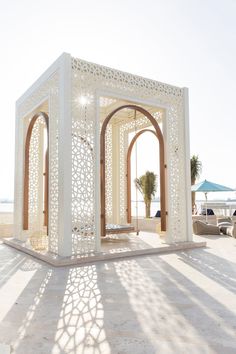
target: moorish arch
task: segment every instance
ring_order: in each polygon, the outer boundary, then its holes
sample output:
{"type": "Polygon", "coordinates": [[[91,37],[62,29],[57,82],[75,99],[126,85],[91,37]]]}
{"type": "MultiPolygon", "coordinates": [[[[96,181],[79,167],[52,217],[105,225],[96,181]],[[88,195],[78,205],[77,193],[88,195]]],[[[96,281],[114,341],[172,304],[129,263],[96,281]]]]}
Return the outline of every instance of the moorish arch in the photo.
{"type": "MultiPolygon", "coordinates": [[[[113,110],[105,119],[102,126],[100,138],[100,182],[101,204],[101,236],[105,236],[106,232],[106,196],[105,185],[106,181],[105,168],[105,158],[106,144],[105,139],[106,129],[109,122],[114,115],[118,112],[124,109],[130,109],[142,113],[151,123],[154,128],[153,132],[157,137],[159,141],[159,150],[160,172],[160,185],[161,223],[161,230],[166,232],[166,208],[165,185],[165,173],[164,144],[164,140],[162,132],[155,118],[145,109],[139,106],[130,104],[132,105],[123,105],[113,110]]],[[[136,140],[142,133],[142,131],[136,135],[131,143],[129,148],[130,154],[133,146],[136,140]]]]}
{"type": "Polygon", "coordinates": [[[49,208],[48,205],[49,197],[48,199],[49,183],[49,126],[49,119],[48,115],[44,112],[39,112],[34,115],[29,124],[26,135],[24,155],[24,183],[23,206],[23,230],[29,230],[29,176],[30,154],[30,145],[33,129],[36,123],[39,118],[43,118],[46,127],[47,137],[47,146],[45,156],[45,170],[44,174],[45,178],[44,189],[44,226],[48,227],[48,212],[49,208]]]}

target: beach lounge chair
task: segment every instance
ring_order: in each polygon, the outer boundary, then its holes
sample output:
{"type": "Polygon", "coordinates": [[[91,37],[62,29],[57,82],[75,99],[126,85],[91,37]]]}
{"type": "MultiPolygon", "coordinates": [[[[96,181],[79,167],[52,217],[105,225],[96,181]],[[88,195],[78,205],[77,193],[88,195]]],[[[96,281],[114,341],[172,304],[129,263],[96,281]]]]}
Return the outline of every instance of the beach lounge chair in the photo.
{"type": "Polygon", "coordinates": [[[219,227],[221,232],[226,235],[236,238],[236,224],[235,222],[232,226],[232,223],[229,227],[229,224],[228,226],[224,226],[224,225],[219,227]]]}
{"type": "Polygon", "coordinates": [[[218,226],[210,224],[208,224],[202,221],[198,220],[197,220],[193,222],[193,231],[195,235],[220,235],[220,229],[218,226]]]}
{"type": "Polygon", "coordinates": [[[222,217],[224,218],[220,217],[222,218],[217,218],[217,226],[232,226],[232,219],[229,217],[222,217]]]}

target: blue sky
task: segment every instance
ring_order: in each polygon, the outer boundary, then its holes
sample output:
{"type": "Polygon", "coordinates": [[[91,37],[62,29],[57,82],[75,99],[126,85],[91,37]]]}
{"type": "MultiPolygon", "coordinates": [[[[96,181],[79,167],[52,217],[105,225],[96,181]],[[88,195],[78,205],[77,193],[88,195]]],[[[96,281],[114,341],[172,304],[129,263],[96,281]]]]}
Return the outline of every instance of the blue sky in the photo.
{"type": "Polygon", "coordinates": [[[70,0],[66,1],[44,0],[37,2],[26,0],[1,2],[0,23],[1,61],[0,72],[1,115],[0,120],[0,159],[1,163],[0,184],[0,198],[13,196],[14,177],[14,121],[15,101],[62,52],[68,52],[80,58],[182,87],[189,87],[190,119],[190,134],[191,154],[198,154],[203,164],[201,179],[206,178],[220,184],[236,187],[236,172],[235,163],[236,141],[235,137],[236,127],[235,99],[236,91],[236,0],[154,0],[138,1],[128,0],[110,1],[106,0],[90,1],[70,0]]]}

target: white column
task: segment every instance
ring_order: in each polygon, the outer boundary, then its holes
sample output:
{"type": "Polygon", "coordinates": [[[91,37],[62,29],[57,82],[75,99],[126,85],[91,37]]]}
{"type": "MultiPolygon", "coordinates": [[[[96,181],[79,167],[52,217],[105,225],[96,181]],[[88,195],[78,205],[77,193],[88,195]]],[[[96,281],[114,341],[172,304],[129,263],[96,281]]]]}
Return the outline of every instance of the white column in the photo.
{"type": "Polygon", "coordinates": [[[120,187],[119,178],[120,164],[119,133],[119,127],[116,125],[112,125],[112,178],[112,221],[117,224],[121,223],[120,222],[120,187]]]}
{"type": "Polygon", "coordinates": [[[186,204],[185,205],[186,211],[185,216],[186,214],[186,236],[185,240],[188,241],[192,241],[193,237],[192,232],[192,215],[191,194],[191,182],[190,161],[190,149],[189,128],[189,104],[188,89],[184,87],[184,103],[183,101],[184,107],[184,127],[185,145],[184,143],[185,151],[185,182],[184,187],[185,185],[186,204]]]}
{"type": "Polygon", "coordinates": [[[60,59],[61,63],[60,64],[59,103],[59,125],[58,129],[59,133],[58,142],[59,166],[59,171],[58,176],[59,176],[58,215],[58,254],[61,256],[70,256],[72,253],[72,236],[71,213],[71,189],[72,173],[71,152],[72,148],[71,135],[71,126],[72,122],[71,115],[71,56],[65,52],[60,59]]]}
{"type": "Polygon", "coordinates": [[[44,209],[43,205],[44,187],[44,182],[43,184],[44,176],[43,177],[44,169],[44,125],[40,123],[39,130],[39,158],[38,175],[39,173],[38,180],[39,178],[38,193],[38,231],[39,231],[43,230],[44,218],[43,209],[44,209]]]}
{"type": "Polygon", "coordinates": [[[96,113],[95,130],[94,134],[95,134],[95,184],[95,238],[96,236],[95,242],[96,252],[100,252],[101,248],[101,234],[100,230],[101,230],[100,216],[101,212],[100,205],[100,98],[98,95],[96,98],[96,113]]]}
{"type": "Polygon", "coordinates": [[[168,109],[165,109],[165,111],[163,115],[163,119],[162,123],[163,129],[164,147],[165,151],[165,165],[166,163],[167,167],[165,170],[165,174],[166,182],[165,186],[166,204],[167,217],[166,220],[166,224],[165,243],[169,243],[173,242],[173,236],[171,232],[170,233],[170,228],[171,220],[169,214],[169,207],[171,204],[171,197],[169,192],[170,188],[170,155],[169,146],[168,125],[168,113],[169,115],[168,109]]]}
{"type": "MultiPolygon", "coordinates": [[[[129,131],[124,131],[123,134],[123,139],[124,147],[123,152],[124,154],[123,159],[120,153],[120,149],[119,152],[119,158],[120,164],[118,174],[119,172],[118,179],[120,178],[119,176],[121,172],[121,167],[122,160],[124,165],[123,168],[123,174],[124,181],[123,185],[120,184],[120,180],[118,180],[119,186],[119,195],[124,195],[124,202],[123,200],[124,205],[123,209],[124,211],[123,215],[121,215],[119,223],[126,224],[127,222],[127,172],[127,156],[129,144],[129,131]],[[121,189],[122,187],[123,191],[121,189]]],[[[120,209],[119,212],[121,209],[121,199],[120,197],[119,202],[120,209]]],[[[132,215],[132,201],[131,203],[131,217],[132,215]]],[[[131,191],[132,189],[132,185],[133,181],[131,181],[131,191]]],[[[121,135],[119,131],[119,140],[121,135]]],[[[120,139],[119,141],[119,146],[120,144],[120,139]]],[[[119,214],[120,216],[120,211],[119,214]]]]}
{"type": "Polygon", "coordinates": [[[171,236],[169,232],[169,221],[170,221],[168,213],[168,206],[170,202],[169,197],[169,192],[168,194],[169,189],[168,182],[169,184],[168,169],[168,162],[167,164],[168,158],[167,160],[168,152],[168,145],[169,145],[167,141],[167,111],[166,109],[163,113],[163,118],[162,123],[163,131],[164,145],[165,163],[167,166],[167,168],[165,168],[165,186],[166,206],[167,215],[166,222],[166,227],[167,227],[164,240],[167,243],[171,243],[171,236]]]}

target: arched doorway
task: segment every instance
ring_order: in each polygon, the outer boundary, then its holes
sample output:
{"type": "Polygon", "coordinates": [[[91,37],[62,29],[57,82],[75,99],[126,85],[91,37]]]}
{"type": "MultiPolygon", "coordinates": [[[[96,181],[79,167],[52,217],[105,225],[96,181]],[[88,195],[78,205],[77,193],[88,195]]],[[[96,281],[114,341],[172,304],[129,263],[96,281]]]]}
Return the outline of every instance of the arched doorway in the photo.
{"type": "Polygon", "coordinates": [[[49,119],[48,115],[44,112],[37,112],[31,120],[27,131],[25,143],[24,162],[24,184],[23,207],[23,230],[29,230],[29,176],[30,154],[30,145],[32,134],[33,129],[35,124],[38,119],[42,117],[45,123],[47,136],[47,146],[45,156],[45,168],[44,175],[45,179],[44,188],[44,226],[48,227],[48,200],[49,178],[49,151],[48,153],[49,147],[49,119]]]}
{"type": "Polygon", "coordinates": [[[106,147],[105,142],[105,135],[107,126],[112,117],[119,111],[125,109],[130,109],[141,113],[149,119],[154,128],[154,133],[157,137],[159,141],[159,150],[160,172],[160,191],[161,213],[161,230],[166,232],[166,209],[165,186],[165,171],[164,148],[164,140],[163,135],[159,126],[156,120],[148,111],[141,107],[136,105],[124,105],[117,108],[110,113],[105,119],[102,126],[100,138],[100,182],[101,204],[101,236],[105,236],[106,232],[106,209],[105,200],[106,196],[105,185],[106,180],[105,171],[105,151],[106,147]]]}
{"type": "MultiPolygon", "coordinates": [[[[158,138],[156,131],[149,129],[142,129],[144,130],[140,130],[132,139],[129,145],[127,153],[127,170],[126,168],[127,173],[126,178],[127,176],[127,223],[131,223],[132,222],[131,207],[131,156],[134,145],[138,138],[144,133],[149,132],[153,134],[158,138]]],[[[161,167],[165,167],[164,166],[160,166],[160,171],[161,169],[161,167]]],[[[165,195],[165,190],[164,193],[165,195]]]]}

